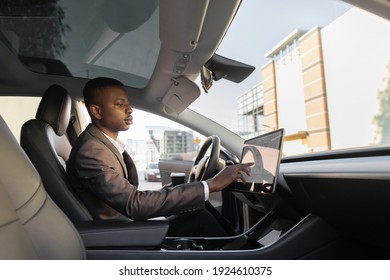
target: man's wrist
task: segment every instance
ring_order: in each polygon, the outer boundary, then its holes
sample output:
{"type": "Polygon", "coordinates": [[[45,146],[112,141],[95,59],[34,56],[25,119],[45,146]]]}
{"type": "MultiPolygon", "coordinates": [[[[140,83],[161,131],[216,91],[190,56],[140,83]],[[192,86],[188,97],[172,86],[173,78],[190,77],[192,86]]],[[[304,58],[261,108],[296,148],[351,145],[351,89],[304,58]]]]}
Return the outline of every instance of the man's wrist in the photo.
{"type": "Polygon", "coordinates": [[[209,192],[210,194],[208,183],[205,181],[201,181],[202,185],[203,183],[204,189],[205,200],[206,202],[209,198],[209,192]]]}

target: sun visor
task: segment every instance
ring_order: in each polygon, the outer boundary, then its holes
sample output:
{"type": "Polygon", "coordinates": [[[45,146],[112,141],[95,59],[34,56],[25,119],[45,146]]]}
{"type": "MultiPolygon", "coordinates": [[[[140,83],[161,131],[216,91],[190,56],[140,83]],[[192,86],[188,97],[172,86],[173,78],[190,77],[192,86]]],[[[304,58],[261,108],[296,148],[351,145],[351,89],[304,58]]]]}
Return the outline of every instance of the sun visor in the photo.
{"type": "Polygon", "coordinates": [[[207,0],[166,0],[164,1],[160,1],[160,39],[163,46],[169,49],[181,52],[191,52],[196,48],[202,28],[209,1],[207,0]]]}
{"type": "Polygon", "coordinates": [[[190,80],[185,77],[178,77],[173,80],[172,84],[163,98],[161,102],[165,105],[165,111],[170,114],[176,113],[179,114],[185,109],[194,101],[200,96],[200,90],[198,86],[194,82],[190,80]]]}

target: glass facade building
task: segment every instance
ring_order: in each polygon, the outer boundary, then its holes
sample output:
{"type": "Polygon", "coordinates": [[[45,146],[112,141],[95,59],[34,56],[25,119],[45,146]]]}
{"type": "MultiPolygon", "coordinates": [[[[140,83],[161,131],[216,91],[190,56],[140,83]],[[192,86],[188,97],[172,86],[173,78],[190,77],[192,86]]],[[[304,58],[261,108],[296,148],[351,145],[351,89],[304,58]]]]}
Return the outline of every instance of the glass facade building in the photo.
{"type": "Polygon", "coordinates": [[[259,84],[244,94],[239,97],[237,101],[238,105],[238,134],[245,138],[249,138],[261,134],[265,129],[264,123],[263,96],[263,85],[259,84]]]}

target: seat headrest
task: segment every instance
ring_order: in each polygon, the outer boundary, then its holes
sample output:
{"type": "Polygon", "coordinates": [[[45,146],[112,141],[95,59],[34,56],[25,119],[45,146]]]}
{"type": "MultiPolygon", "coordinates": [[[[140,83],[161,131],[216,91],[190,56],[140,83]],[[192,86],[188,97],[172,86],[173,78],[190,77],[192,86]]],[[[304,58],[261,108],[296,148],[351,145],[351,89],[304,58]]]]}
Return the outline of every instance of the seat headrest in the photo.
{"type": "Polygon", "coordinates": [[[49,87],[45,92],[42,98],[37,111],[36,115],[36,119],[43,121],[47,123],[52,126],[55,132],[59,136],[64,135],[68,126],[70,120],[71,108],[71,99],[66,89],[61,86],[55,84],[49,87]]]}

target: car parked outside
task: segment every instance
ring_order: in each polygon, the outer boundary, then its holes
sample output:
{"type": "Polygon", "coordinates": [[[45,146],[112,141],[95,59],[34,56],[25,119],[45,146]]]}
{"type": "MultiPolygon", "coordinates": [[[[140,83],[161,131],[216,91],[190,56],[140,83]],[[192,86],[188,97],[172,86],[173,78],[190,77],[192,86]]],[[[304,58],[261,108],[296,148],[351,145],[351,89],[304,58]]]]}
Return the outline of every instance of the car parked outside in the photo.
{"type": "Polygon", "coordinates": [[[158,162],[152,162],[148,163],[145,169],[144,175],[144,179],[147,181],[161,181],[160,170],[159,172],[158,162]]]}

